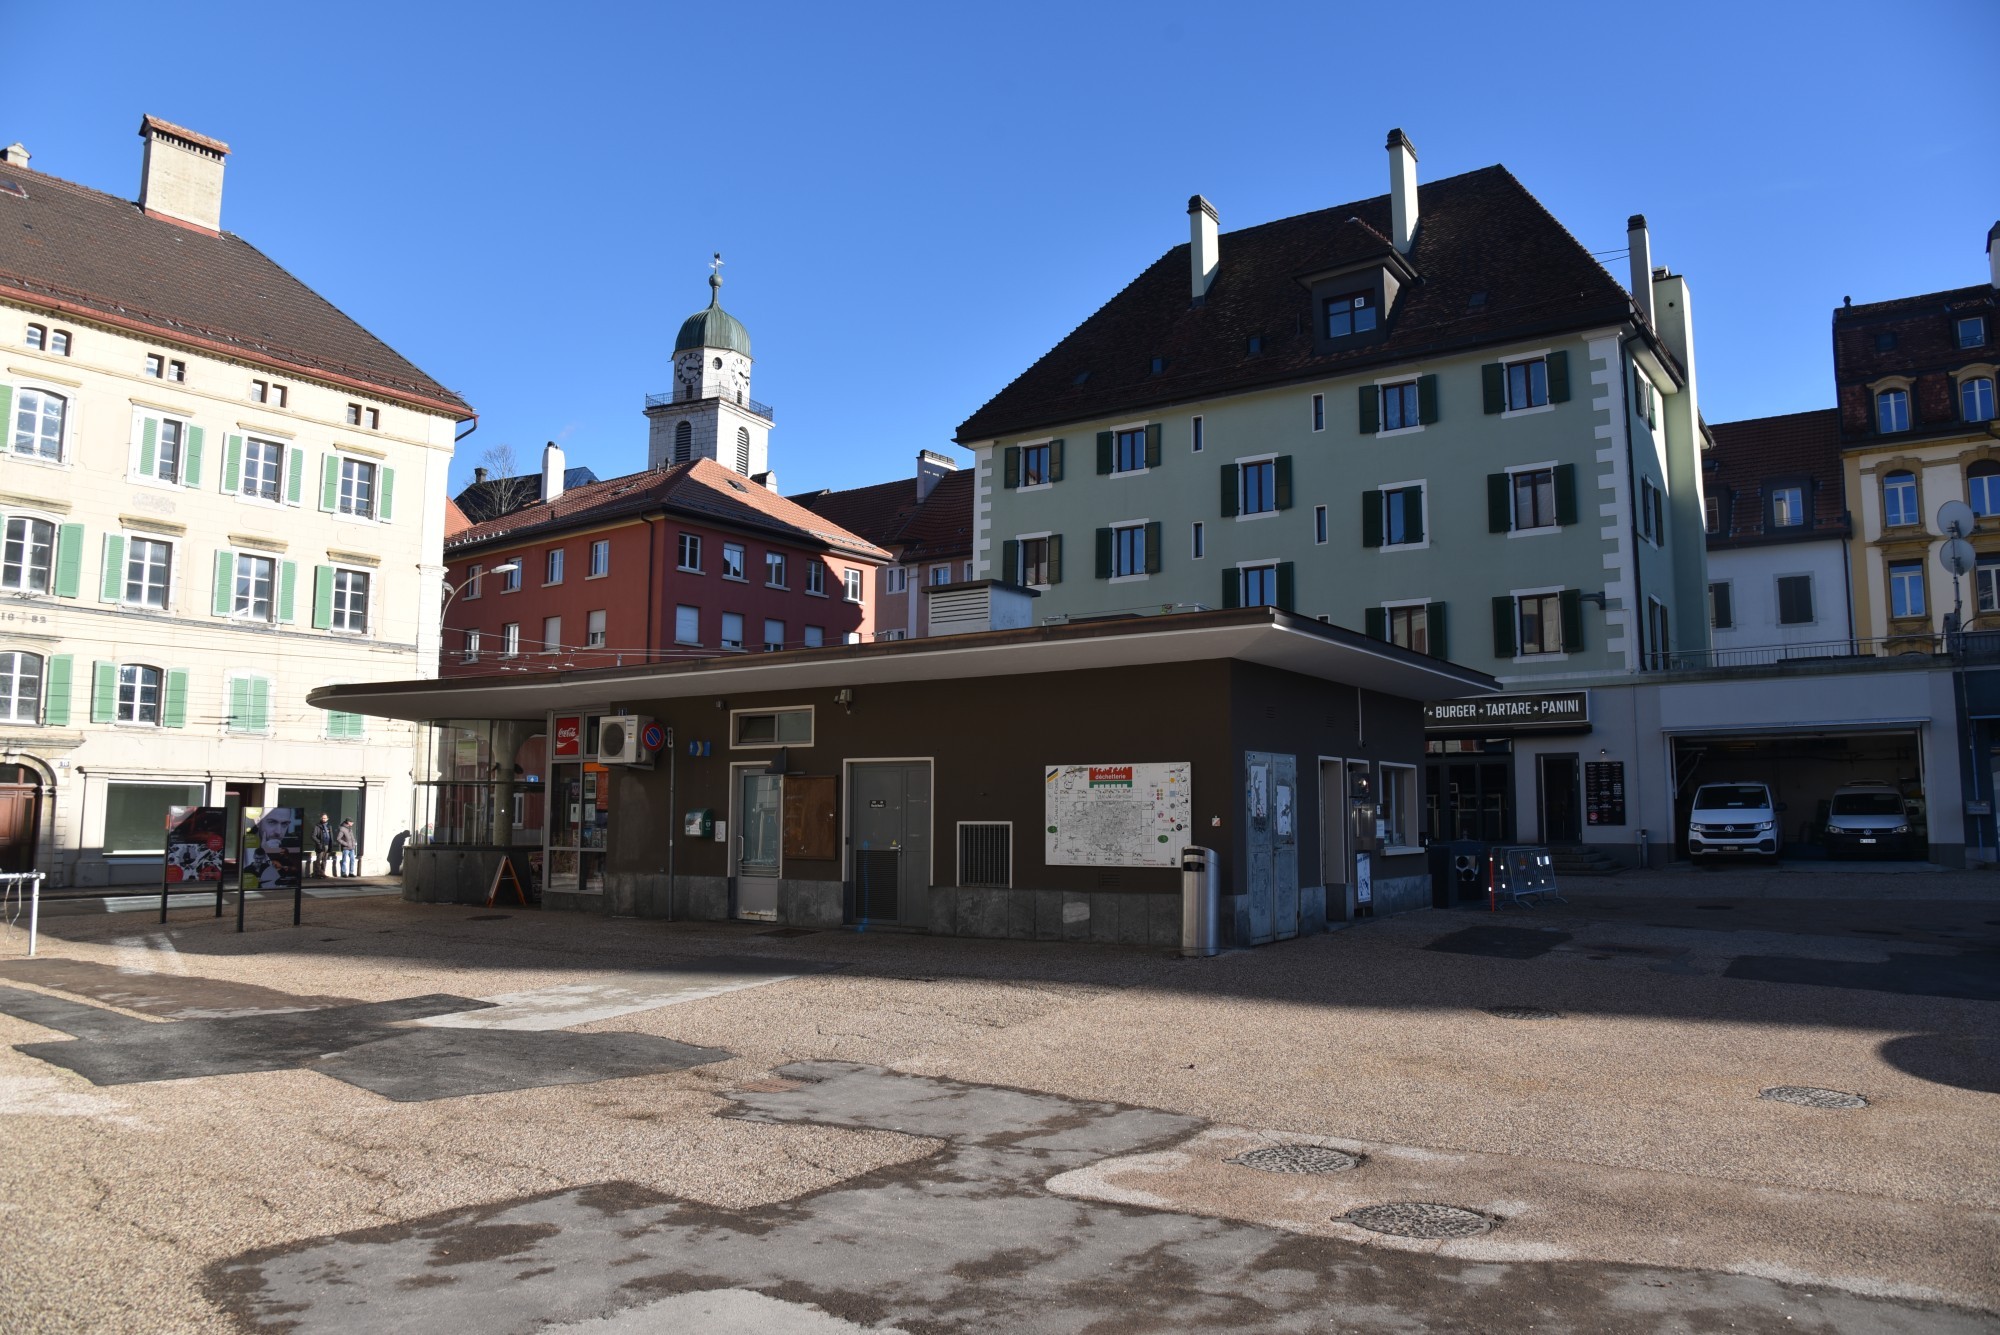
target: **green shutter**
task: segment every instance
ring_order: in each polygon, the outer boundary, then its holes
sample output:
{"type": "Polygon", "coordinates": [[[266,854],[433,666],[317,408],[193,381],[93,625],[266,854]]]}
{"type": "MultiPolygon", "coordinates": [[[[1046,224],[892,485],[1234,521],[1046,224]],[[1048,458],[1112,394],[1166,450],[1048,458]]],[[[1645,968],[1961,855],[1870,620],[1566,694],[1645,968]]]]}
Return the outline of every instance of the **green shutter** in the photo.
{"type": "Polygon", "coordinates": [[[157,453],[157,437],[159,425],[158,419],[149,416],[142,418],[139,463],[139,472],[141,476],[150,477],[154,475],[157,453]]]}
{"type": "Polygon", "coordinates": [[[382,467],[378,469],[379,490],[378,494],[377,519],[382,522],[391,522],[393,512],[395,469],[382,467]]]}
{"type": "Polygon", "coordinates": [[[1051,585],[1062,583],[1062,535],[1054,534],[1047,539],[1048,549],[1048,580],[1051,585]]]}
{"type": "Polygon", "coordinates": [[[1556,520],[1559,525],[1573,525],[1579,521],[1576,470],[1574,464],[1560,464],[1554,470],[1556,520]]]}
{"type": "Polygon", "coordinates": [[[1386,608],[1372,605],[1364,610],[1364,619],[1365,635],[1376,640],[1386,641],[1388,637],[1386,608]]]}
{"type": "Polygon", "coordinates": [[[1112,529],[1099,527],[1096,531],[1096,578],[1107,579],[1111,577],[1113,565],[1113,538],[1112,529]]]}
{"type": "Polygon", "coordinates": [[[1003,541],[1002,568],[1002,578],[1009,582],[1019,582],[1022,577],[1019,555],[1019,542],[1011,539],[1003,541]]]}
{"type": "Polygon", "coordinates": [[[1511,481],[1509,475],[1504,473],[1488,474],[1489,532],[1500,533],[1508,532],[1511,527],[1511,481]]]}
{"type": "Polygon", "coordinates": [[[1221,570],[1222,584],[1222,608],[1227,609],[1235,609],[1241,606],[1241,575],[1238,569],[1232,567],[1221,570]]]}
{"type": "Polygon", "coordinates": [[[238,675],[228,678],[224,726],[227,731],[245,731],[248,727],[249,709],[247,696],[248,678],[238,675]]]}
{"type": "Polygon", "coordinates": [[[285,483],[285,492],[286,502],[291,505],[301,505],[306,454],[303,448],[291,448],[288,455],[285,483]]]}
{"type": "Polygon", "coordinates": [[[322,456],[322,476],[319,508],[326,512],[336,512],[338,507],[340,462],[337,456],[329,454],[322,456]]]}
{"type": "Polygon", "coordinates": [[[0,449],[11,450],[12,437],[14,430],[14,420],[11,414],[11,402],[13,392],[11,386],[0,384],[0,449]]]}
{"type": "Polygon", "coordinates": [[[122,601],[124,591],[125,539],[122,534],[110,533],[105,535],[103,546],[103,561],[100,583],[100,602],[117,603],[122,601]]]}
{"type": "Polygon", "coordinates": [[[1362,494],[1363,513],[1362,518],[1362,541],[1365,548],[1379,548],[1383,543],[1384,530],[1383,493],[1378,490],[1369,490],[1362,494]]]}
{"type": "Polygon", "coordinates": [[[1497,596],[1492,599],[1493,649],[1495,657],[1505,660],[1513,658],[1516,653],[1516,619],[1515,600],[1510,596],[1497,596]]]}
{"type": "Polygon", "coordinates": [[[1064,440],[1059,438],[1050,442],[1049,449],[1048,480],[1053,483],[1063,481],[1064,440]]]}
{"type": "Polygon", "coordinates": [[[1276,604],[1279,609],[1286,612],[1294,612],[1295,592],[1295,574],[1293,562],[1287,561],[1276,564],[1276,604]]]}
{"type": "Polygon", "coordinates": [[[1096,435],[1097,455],[1097,474],[1108,475],[1113,471],[1113,437],[1110,431],[1101,431],[1096,435]]]}
{"type": "Polygon", "coordinates": [[[1437,378],[1436,374],[1426,374],[1418,377],[1418,414],[1420,424],[1431,424],[1439,420],[1437,378]]]}
{"type": "Polygon", "coordinates": [[[93,723],[108,723],[114,721],[116,710],[117,682],[117,667],[115,663],[97,660],[93,665],[92,697],[90,717],[93,723]]]}
{"type": "Polygon", "coordinates": [[[1575,589],[1566,589],[1560,592],[1559,598],[1563,653],[1579,652],[1583,647],[1581,593],[1575,589]]]}
{"type": "Polygon", "coordinates": [[[1426,604],[1428,654],[1441,659],[1449,657],[1446,646],[1446,605],[1440,601],[1426,604]]]}
{"type": "Polygon", "coordinates": [[[295,601],[297,574],[297,562],[289,560],[280,561],[280,577],[278,595],[278,619],[286,623],[295,621],[295,601]]]}
{"type": "Polygon", "coordinates": [[[186,724],[188,673],[186,669],[169,669],[164,673],[163,696],[161,714],[162,727],[181,728],[186,724]]]}
{"type": "Polygon", "coordinates": [[[1006,446],[1003,452],[1003,476],[1002,481],[1004,489],[1013,489],[1019,487],[1020,467],[1020,448],[1016,446],[1006,446]]]}
{"type": "Polygon", "coordinates": [[[1291,508],[1293,504],[1292,463],[1291,455],[1278,456],[1274,462],[1274,495],[1275,507],[1281,511],[1291,508]]]}
{"type": "Polygon", "coordinates": [[[190,425],[186,433],[186,444],[182,478],[182,486],[195,487],[200,484],[200,478],[204,441],[204,432],[201,427],[190,425]]]}
{"type": "Polygon", "coordinates": [[[1407,498],[1405,504],[1405,520],[1408,543],[1421,543],[1425,540],[1423,491],[1421,487],[1404,488],[1407,498]]]}
{"type": "Polygon", "coordinates": [[[223,618],[232,614],[234,600],[234,554],[227,550],[219,550],[216,554],[212,591],[212,613],[223,618]]]}
{"type": "Polygon", "coordinates": [[[1499,363],[1488,363],[1481,367],[1484,412],[1489,415],[1503,413],[1506,409],[1505,368],[1499,363]]]}
{"type": "Polygon", "coordinates": [[[84,525],[72,523],[59,526],[53,580],[53,591],[57,597],[74,598],[79,596],[81,576],[81,565],[84,542],[84,525]]]}
{"type": "Polygon", "coordinates": [[[1358,388],[1358,410],[1359,430],[1364,435],[1376,433],[1379,429],[1379,388],[1374,385],[1363,385],[1358,388]]]}
{"type": "Polygon", "coordinates": [[[73,655],[63,654],[53,656],[48,659],[44,682],[45,688],[43,712],[43,724],[50,727],[66,727],[70,724],[72,696],[73,655]]]}
{"type": "Polygon", "coordinates": [[[272,683],[268,678],[254,677],[249,679],[249,698],[251,709],[251,730],[261,733],[266,732],[270,729],[272,683]]]}
{"type": "Polygon", "coordinates": [[[319,565],[314,567],[314,592],[312,626],[317,629],[328,629],[332,624],[334,569],[331,565],[319,565]]]}
{"type": "Polygon", "coordinates": [[[1239,469],[1235,463],[1220,465],[1220,516],[1226,518],[1234,517],[1238,514],[1239,494],[1239,469]]]}
{"type": "Polygon", "coordinates": [[[1559,350],[1548,354],[1546,360],[1548,397],[1551,403],[1566,402],[1570,396],[1569,381],[1568,352],[1559,350]]]}
{"type": "Polygon", "coordinates": [[[244,450],[244,438],[234,433],[225,436],[225,455],[221,481],[221,490],[225,493],[234,493],[240,490],[241,474],[244,450]]]}
{"type": "Polygon", "coordinates": [[[363,734],[363,716],[341,711],[327,711],[327,735],[330,739],[351,740],[360,738],[363,734]]]}
{"type": "Polygon", "coordinates": [[[1145,541],[1144,568],[1147,574],[1158,573],[1162,570],[1162,522],[1152,521],[1145,524],[1144,543],[1145,541]]]}
{"type": "Polygon", "coordinates": [[[1162,424],[1155,423],[1145,426],[1145,464],[1148,469],[1159,467],[1162,461],[1162,424]]]}

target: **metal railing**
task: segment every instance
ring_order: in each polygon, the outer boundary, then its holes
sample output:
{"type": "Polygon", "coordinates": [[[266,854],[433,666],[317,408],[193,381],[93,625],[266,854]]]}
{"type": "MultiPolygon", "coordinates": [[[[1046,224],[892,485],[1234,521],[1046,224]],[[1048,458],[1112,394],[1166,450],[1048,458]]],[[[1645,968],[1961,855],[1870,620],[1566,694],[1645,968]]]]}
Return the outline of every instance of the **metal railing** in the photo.
{"type": "Polygon", "coordinates": [[[36,953],[41,888],[45,878],[44,872],[0,874],[0,914],[4,914],[9,932],[22,911],[24,899],[28,920],[28,955],[31,959],[36,953]]]}
{"type": "Polygon", "coordinates": [[[770,406],[741,394],[731,394],[718,390],[703,390],[695,388],[677,388],[672,392],[645,395],[645,405],[648,410],[670,406],[677,403],[693,403],[719,399],[731,402],[768,421],[775,421],[774,409],[770,406]]]}
{"type": "Polygon", "coordinates": [[[1647,671],[1700,671],[1793,664],[1839,664],[1867,660],[1900,659],[1925,660],[1957,652],[1974,653],[1976,641],[1984,653],[2000,652],[2000,632],[1972,632],[1948,637],[1940,633],[1921,632],[1877,638],[1849,638],[1692,651],[1677,650],[1664,654],[1647,654],[1647,671]]]}

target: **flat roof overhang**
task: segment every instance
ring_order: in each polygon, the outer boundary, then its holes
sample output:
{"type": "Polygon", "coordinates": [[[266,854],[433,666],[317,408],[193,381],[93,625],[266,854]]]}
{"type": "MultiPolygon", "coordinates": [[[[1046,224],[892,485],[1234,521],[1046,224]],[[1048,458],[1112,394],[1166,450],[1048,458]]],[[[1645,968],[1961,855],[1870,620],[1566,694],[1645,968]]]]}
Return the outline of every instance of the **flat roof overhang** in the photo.
{"type": "Polygon", "coordinates": [[[1259,607],[1091,621],[828,648],[721,655],[628,667],[558,670],[537,668],[526,654],[519,670],[471,677],[340,684],[310,691],[307,702],[321,708],[413,721],[452,719],[538,719],[553,711],[608,709],[647,701],[965,679],[1228,660],[1253,663],[1414,701],[1497,693],[1501,686],[1484,673],[1273,608],[1259,607]]]}

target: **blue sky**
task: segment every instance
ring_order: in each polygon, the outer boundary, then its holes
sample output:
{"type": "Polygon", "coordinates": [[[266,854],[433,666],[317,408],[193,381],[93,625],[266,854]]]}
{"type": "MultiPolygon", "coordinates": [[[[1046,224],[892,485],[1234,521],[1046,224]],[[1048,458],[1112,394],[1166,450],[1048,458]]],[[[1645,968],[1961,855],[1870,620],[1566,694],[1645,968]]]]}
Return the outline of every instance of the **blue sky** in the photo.
{"type": "Polygon", "coordinates": [[[1829,313],[1845,293],[1863,301],[1984,281],[1984,233],[1998,215],[1986,81],[2000,16],[1992,0],[1907,0],[1900,4],[1463,5],[1241,4],[385,5],[362,0],[332,10],[262,4],[20,6],[9,18],[10,70],[0,93],[0,142],[25,141],[38,169],[121,194],[137,193],[140,114],[152,113],[230,142],[223,226],[247,237],[481,410],[453,471],[462,482],[486,447],[508,442],[526,463],[552,438],[603,476],[644,467],[643,395],[669,387],[672,338],[682,318],[705,303],[708,256],[725,253],[725,303],[753,335],[756,396],[777,409],[771,456],[786,492],[908,476],[918,448],[946,449],[957,424],[1171,245],[1186,240],[1186,197],[1207,194],[1227,230],[1384,192],[1386,130],[1405,128],[1427,180],[1502,161],[1593,251],[1622,250],[1627,214],[1648,214],[1656,258],[1692,283],[1703,406],[1710,422],[1830,405],[1829,313]]]}

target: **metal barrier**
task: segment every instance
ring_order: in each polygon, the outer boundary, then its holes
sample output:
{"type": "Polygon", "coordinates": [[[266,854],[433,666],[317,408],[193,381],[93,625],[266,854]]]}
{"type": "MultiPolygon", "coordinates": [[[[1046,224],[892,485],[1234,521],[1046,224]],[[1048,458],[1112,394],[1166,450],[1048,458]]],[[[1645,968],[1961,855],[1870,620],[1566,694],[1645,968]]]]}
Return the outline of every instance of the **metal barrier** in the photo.
{"type": "Polygon", "coordinates": [[[32,958],[36,955],[40,898],[45,872],[0,874],[0,914],[4,914],[10,934],[21,912],[24,896],[28,915],[28,956],[32,958]]]}
{"type": "Polygon", "coordinates": [[[1487,862],[1489,911],[1495,911],[1503,904],[1515,907],[1532,907],[1535,898],[1566,904],[1567,900],[1557,892],[1552,856],[1545,846],[1496,846],[1489,850],[1487,862]]]}

